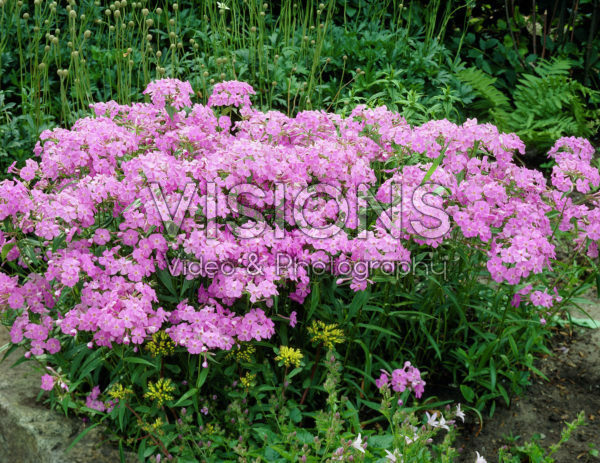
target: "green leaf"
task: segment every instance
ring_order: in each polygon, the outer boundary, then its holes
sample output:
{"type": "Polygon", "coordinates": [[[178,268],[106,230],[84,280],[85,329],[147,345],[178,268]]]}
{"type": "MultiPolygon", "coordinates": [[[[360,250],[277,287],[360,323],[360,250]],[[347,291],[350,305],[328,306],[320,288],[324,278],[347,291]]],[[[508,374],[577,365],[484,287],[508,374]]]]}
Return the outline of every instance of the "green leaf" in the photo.
{"type": "Polygon", "coordinates": [[[165,107],[165,109],[170,119],[173,119],[173,117],[176,112],[176,110],[172,105],[168,104],[165,107]]]}
{"type": "MultiPolygon", "coordinates": [[[[196,389],[199,390],[205,382],[208,375],[209,369],[210,368],[203,368],[202,366],[202,369],[198,376],[196,384],[196,389]]],[[[199,362],[199,368],[201,367],[200,364],[200,359],[199,362]]]]}
{"type": "Polygon", "coordinates": [[[493,392],[496,388],[496,384],[497,378],[495,363],[493,358],[491,358],[490,361],[490,379],[491,383],[490,388],[493,392]]]}
{"type": "Polygon", "coordinates": [[[307,320],[310,320],[320,302],[320,286],[318,281],[312,285],[311,291],[311,295],[310,306],[308,313],[307,320]]]}
{"type": "Polygon", "coordinates": [[[12,243],[7,243],[7,244],[3,246],[2,251],[0,255],[3,261],[6,260],[7,255],[16,244],[16,242],[10,242],[12,243]]]}
{"type": "Polygon", "coordinates": [[[437,158],[435,158],[431,166],[428,170],[423,179],[420,185],[424,185],[431,177],[437,168],[438,168],[445,156],[445,152],[447,147],[446,145],[442,150],[440,154],[437,158]]]}
{"type": "MultiPolygon", "coordinates": [[[[596,320],[591,318],[577,318],[571,317],[570,322],[575,325],[591,329],[600,329],[600,320],[596,320]]],[[[558,318],[558,323],[562,325],[568,324],[568,321],[564,321],[558,318]]]]}
{"type": "Polygon", "coordinates": [[[151,362],[145,359],[137,357],[125,357],[123,360],[128,363],[132,363],[145,365],[158,369],[158,366],[151,362]]]}
{"type": "MultiPolygon", "coordinates": [[[[182,396],[179,399],[173,406],[176,407],[181,406],[185,400],[186,400],[193,395],[198,393],[198,389],[197,388],[193,388],[188,391],[182,396]]],[[[208,369],[203,369],[206,370],[208,369]]]]}
{"type": "Polygon", "coordinates": [[[118,416],[120,430],[123,431],[125,430],[124,425],[124,417],[127,409],[123,403],[119,403],[118,416]]]}
{"type": "Polygon", "coordinates": [[[400,338],[400,336],[396,333],[388,329],[376,325],[370,324],[360,323],[356,326],[370,330],[377,331],[381,332],[395,338],[400,338]]]}
{"type": "Polygon", "coordinates": [[[8,342],[0,347],[0,353],[4,352],[4,351],[9,349],[11,347],[12,343],[8,342]]]}
{"type": "Polygon", "coordinates": [[[475,394],[472,388],[466,385],[462,384],[461,386],[460,384],[460,389],[463,396],[467,402],[473,402],[475,395],[475,394]]]}
{"type": "Polygon", "coordinates": [[[174,287],[171,274],[167,271],[163,269],[164,270],[157,270],[156,273],[161,281],[173,296],[178,297],[178,295],[174,287]]]}
{"type": "Polygon", "coordinates": [[[296,424],[301,422],[302,420],[302,414],[300,410],[296,407],[297,408],[293,408],[290,412],[290,419],[296,424]]]}
{"type": "Polygon", "coordinates": [[[101,423],[96,423],[92,425],[83,430],[71,443],[64,452],[68,452],[84,437],[93,429],[99,425],[101,423]]]}

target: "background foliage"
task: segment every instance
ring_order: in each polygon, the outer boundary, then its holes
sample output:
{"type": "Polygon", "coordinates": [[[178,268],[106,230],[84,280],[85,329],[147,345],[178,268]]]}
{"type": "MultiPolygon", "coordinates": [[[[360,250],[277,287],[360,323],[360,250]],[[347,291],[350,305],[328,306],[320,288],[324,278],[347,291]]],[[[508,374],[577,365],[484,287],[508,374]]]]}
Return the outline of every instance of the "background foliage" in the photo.
{"type": "Polygon", "coordinates": [[[3,175],[12,161],[24,162],[41,130],[58,125],[69,126],[95,101],[116,100],[121,103],[136,101],[149,81],[162,76],[189,80],[205,101],[212,82],[235,79],[249,82],[258,92],[258,107],[280,109],[289,115],[310,107],[344,111],[360,103],[383,104],[402,113],[412,124],[435,118],[447,118],[458,123],[475,116],[508,131],[516,131],[527,141],[544,150],[560,135],[597,136],[599,52],[597,0],[552,0],[520,6],[515,2],[431,1],[412,2],[351,0],[262,2],[257,0],[182,2],[72,1],[66,2],[0,0],[0,165],[3,175]]]}

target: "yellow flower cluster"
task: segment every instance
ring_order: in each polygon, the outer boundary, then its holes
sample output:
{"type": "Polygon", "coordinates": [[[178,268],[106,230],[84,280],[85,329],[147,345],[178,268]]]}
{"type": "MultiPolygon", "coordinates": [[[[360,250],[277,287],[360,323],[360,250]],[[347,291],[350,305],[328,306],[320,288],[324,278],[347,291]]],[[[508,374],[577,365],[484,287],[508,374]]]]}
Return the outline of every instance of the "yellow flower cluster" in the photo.
{"type": "Polygon", "coordinates": [[[133,390],[129,388],[125,388],[122,384],[119,383],[115,383],[108,392],[108,394],[112,399],[123,400],[129,395],[133,394],[133,390]]]}
{"type": "Polygon", "coordinates": [[[215,433],[216,429],[214,425],[212,423],[208,423],[205,427],[205,432],[210,435],[215,433]]]}
{"type": "Polygon", "coordinates": [[[144,395],[144,397],[151,400],[156,402],[159,406],[168,401],[173,399],[173,395],[171,394],[176,388],[172,383],[171,379],[167,378],[160,378],[156,383],[150,382],[148,384],[148,391],[144,395]]]}
{"type": "Polygon", "coordinates": [[[281,346],[279,353],[275,358],[277,360],[282,362],[287,367],[292,366],[299,367],[302,359],[303,355],[300,350],[291,347],[285,346],[281,346]]]}
{"type": "Polygon", "coordinates": [[[163,424],[162,418],[158,417],[152,424],[148,423],[142,423],[141,425],[143,430],[147,432],[148,433],[158,432],[158,434],[163,434],[163,432],[161,428],[163,424]]]}
{"type": "Polygon", "coordinates": [[[146,345],[146,349],[148,349],[153,357],[170,355],[174,353],[175,343],[171,339],[169,335],[165,331],[161,330],[152,335],[152,340],[146,345]]]}
{"type": "Polygon", "coordinates": [[[237,349],[231,349],[227,354],[226,358],[231,359],[235,358],[238,362],[252,362],[256,349],[254,346],[247,344],[249,345],[238,345],[237,349]]]}
{"type": "Polygon", "coordinates": [[[340,329],[336,323],[331,324],[327,324],[319,320],[314,320],[308,330],[312,341],[316,343],[321,343],[328,349],[333,349],[334,345],[344,342],[344,333],[342,329],[340,329]]]}
{"type": "Polygon", "coordinates": [[[240,381],[244,387],[249,388],[253,386],[256,378],[256,374],[253,374],[249,372],[244,375],[244,376],[240,378],[240,381]]]}

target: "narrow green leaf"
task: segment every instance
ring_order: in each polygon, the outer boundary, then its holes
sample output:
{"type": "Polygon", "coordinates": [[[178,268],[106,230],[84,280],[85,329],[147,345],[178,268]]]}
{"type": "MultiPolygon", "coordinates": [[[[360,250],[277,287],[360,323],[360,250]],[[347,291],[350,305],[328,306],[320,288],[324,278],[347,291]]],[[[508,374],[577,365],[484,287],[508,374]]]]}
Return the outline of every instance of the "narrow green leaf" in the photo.
{"type": "Polygon", "coordinates": [[[64,452],[69,452],[79,441],[93,429],[99,425],[101,423],[96,423],[92,425],[83,430],[71,443],[64,452]]]}

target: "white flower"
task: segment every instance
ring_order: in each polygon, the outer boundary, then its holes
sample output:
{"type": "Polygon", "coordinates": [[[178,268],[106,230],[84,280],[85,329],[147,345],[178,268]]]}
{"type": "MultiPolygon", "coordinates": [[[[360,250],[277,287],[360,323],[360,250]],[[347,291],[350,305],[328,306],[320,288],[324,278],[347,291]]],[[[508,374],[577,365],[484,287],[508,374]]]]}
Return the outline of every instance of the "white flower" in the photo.
{"type": "Polygon", "coordinates": [[[386,454],[386,458],[391,462],[396,463],[402,463],[403,461],[402,457],[398,450],[395,450],[392,452],[385,450],[386,454]]]}
{"type": "Polygon", "coordinates": [[[437,416],[437,412],[435,412],[431,415],[427,412],[426,411],[427,423],[428,425],[434,427],[438,427],[438,423],[436,419],[437,416]]]}
{"type": "Polygon", "coordinates": [[[443,415],[439,418],[438,427],[443,428],[449,431],[449,428],[445,419],[443,415]]]}
{"type": "Polygon", "coordinates": [[[411,438],[405,435],[405,441],[407,445],[409,445],[418,440],[419,437],[418,432],[418,428],[414,426],[411,426],[413,433],[414,433],[413,438],[411,438]]]}
{"type": "Polygon", "coordinates": [[[465,418],[465,414],[461,409],[461,407],[460,403],[459,403],[456,408],[456,410],[455,415],[462,420],[463,423],[465,418]]]}
{"type": "Polygon", "coordinates": [[[433,427],[436,428],[443,428],[447,430],[449,430],[448,423],[445,419],[443,415],[440,414],[439,422],[436,418],[437,418],[439,412],[435,412],[431,415],[427,412],[426,412],[427,422],[428,425],[433,427]]]}
{"type": "Polygon", "coordinates": [[[357,450],[362,451],[360,452],[365,453],[363,446],[361,434],[359,433],[356,439],[352,444],[352,448],[353,447],[357,450]]]}
{"type": "Polygon", "coordinates": [[[386,458],[390,461],[395,463],[396,461],[397,463],[396,455],[395,457],[394,453],[390,452],[387,450],[385,450],[386,454],[386,458]]]}
{"type": "Polygon", "coordinates": [[[479,454],[479,452],[476,452],[477,456],[476,462],[474,463],[487,463],[487,462],[484,457],[479,454]]]}
{"type": "Polygon", "coordinates": [[[230,8],[223,2],[217,2],[217,7],[222,10],[230,10],[230,8]]]}

